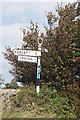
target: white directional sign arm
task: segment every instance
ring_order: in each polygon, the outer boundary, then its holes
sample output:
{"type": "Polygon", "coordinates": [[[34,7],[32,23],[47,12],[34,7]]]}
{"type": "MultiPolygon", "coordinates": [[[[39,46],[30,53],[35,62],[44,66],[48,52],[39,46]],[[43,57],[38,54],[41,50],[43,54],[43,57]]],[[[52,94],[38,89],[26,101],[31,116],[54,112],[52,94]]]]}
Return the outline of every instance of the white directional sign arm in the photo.
{"type": "Polygon", "coordinates": [[[37,57],[24,56],[18,56],[18,61],[22,61],[29,62],[37,63],[37,57]]]}
{"type": "Polygon", "coordinates": [[[28,50],[14,50],[14,55],[20,55],[33,56],[41,56],[41,51],[28,50]]]}

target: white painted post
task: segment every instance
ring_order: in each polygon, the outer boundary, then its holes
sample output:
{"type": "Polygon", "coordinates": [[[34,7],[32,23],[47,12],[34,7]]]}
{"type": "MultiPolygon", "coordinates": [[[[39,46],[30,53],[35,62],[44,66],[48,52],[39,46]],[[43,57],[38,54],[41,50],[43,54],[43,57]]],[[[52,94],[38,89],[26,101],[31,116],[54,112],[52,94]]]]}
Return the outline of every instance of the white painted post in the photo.
{"type": "MultiPolygon", "coordinates": [[[[39,91],[40,87],[40,76],[41,68],[40,57],[38,57],[37,72],[37,76],[36,87],[36,91],[39,97],[39,93],[40,89],[39,91]]],[[[38,51],[41,51],[41,46],[43,42],[42,38],[41,40],[40,38],[41,42],[39,42],[39,38],[37,42],[38,42],[38,51]]]]}

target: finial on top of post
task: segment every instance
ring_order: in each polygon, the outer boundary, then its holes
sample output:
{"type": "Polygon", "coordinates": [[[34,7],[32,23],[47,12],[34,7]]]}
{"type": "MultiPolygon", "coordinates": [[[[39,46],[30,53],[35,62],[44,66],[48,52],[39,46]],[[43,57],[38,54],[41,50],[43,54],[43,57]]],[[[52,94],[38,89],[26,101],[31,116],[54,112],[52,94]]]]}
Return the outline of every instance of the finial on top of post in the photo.
{"type": "Polygon", "coordinates": [[[40,36],[37,40],[38,45],[42,46],[41,45],[43,44],[43,40],[40,36]]]}

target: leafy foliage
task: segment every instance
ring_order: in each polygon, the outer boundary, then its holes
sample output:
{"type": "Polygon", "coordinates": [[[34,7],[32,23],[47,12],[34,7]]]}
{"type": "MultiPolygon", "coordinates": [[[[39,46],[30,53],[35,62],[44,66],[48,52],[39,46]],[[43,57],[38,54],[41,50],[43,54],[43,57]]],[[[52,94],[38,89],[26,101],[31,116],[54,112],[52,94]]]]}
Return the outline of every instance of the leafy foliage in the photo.
{"type": "Polygon", "coordinates": [[[5,84],[6,89],[10,88],[10,84],[8,83],[5,84]]]}
{"type": "Polygon", "coordinates": [[[35,89],[34,85],[33,84],[29,86],[25,89],[21,90],[19,94],[17,95],[12,95],[11,98],[11,112],[10,112],[11,114],[10,115],[14,113],[14,112],[16,113],[17,111],[21,112],[19,111],[23,111],[27,114],[29,111],[31,115],[34,115],[31,117],[42,117],[40,116],[44,115],[44,117],[63,118],[77,118],[76,113],[72,108],[70,104],[69,105],[69,100],[60,96],[56,90],[56,89],[52,87],[49,85],[45,85],[41,87],[41,90],[39,96],[36,96],[35,89]]]}
{"type": "MultiPolygon", "coordinates": [[[[46,28],[47,32],[48,45],[47,45],[49,49],[48,49],[50,54],[46,57],[46,61],[43,65],[43,70],[46,77],[45,78],[44,77],[45,81],[51,80],[52,84],[56,87],[59,92],[61,90],[63,94],[63,96],[67,96],[70,100],[73,107],[76,109],[78,116],[80,116],[79,112],[80,110],[79,103],[80,105],[80,99],[79,95],[80,89],[79,81],[80,77],[80,43],[79,45],[80,39],[79,35],[80,37],[79,30],[80,32],[79,23],[80,25],[79,20],[78,18],[76,21],[74,20],[77,15],[75,11],[75,7],[76,5],[75,3],[71,5],[71,4],[66,5],[65,8],[63,6],[59,6],[58,4],[58,9],[57,9],[59,17],[58,21],[58,25],[54,30],[53,28],[53,24],[48,28],[46,28]],[[47,66],[46,70],[45,72],[45,68],[47,66]],[[48,65],[49,63],[49,67],[48,65]]],[[[50,24],[50,19],[51,21],[51,24],[55,16],[51,13],[49,13],[47,17],[50,24]],[[51,19],[50,18],[51,16],[51,19]]],[[[57,20],[57,17],[56,18],[57,20]]],[[[54,24],[54,21],[53,22],[54,24]]]]}
{"type": "Polygon", "coordinates": [[[14,77],[10,83],[6,83],[5,86],[7,88],[13,88],[14,89],[19,88],[19,87],[15,78],[14,77]]]}
{"type": "MultiPolygon", "coordinates": [[[[41,75],[42,76],[41,80],[41,84],[45,84],[48,82],[49,82],[54,86],[56,87],[57,91],[61,91],[62,95],[69,98],[71,104],[76,111],[77,111],[77,115],[80,116],[79,109],[80,99],[79,95],[80,89],[79,79],[80,79],[80,42],[80,21],[79,19],[75,20],[75,17],[79,15],[78,9],[80,4],[79,3],[77,9],[76,7],[76,3],[72,4],[65,5],[65,7],[58,5],[57,10],[58,16],[55,15],[51,12],[47,14],[48,24],[50,26],[46,27],[45,25],[45,28],[46,34],[42,33],[41,32],[40,36],[44,41],[42,47],[48,49],[48,53],[42,53],[41,62],[42,66],[42,70],[41,75]],[[53,27],[56,22],[58,23],[58,26],[54,27],[56,28],[53,27]],[[77,10],[77,12],[75,11],[75,7],[77,10]]],[[[4,53],[5,59],[7,59],[13,67],[13,69],[9,72],[12,74],[16,77],[17,81],[21,82],[25,85],[26,84],[35,83],[36,81],[36,64],[31,63],[21,62],[17,61],[17,56],[14,55],[13,50],[8,46],[6,49],[7,53],[4,53]]],[[[24,43],[28,43],[26,45],[24,44],[23,43],[22,48],[17,48],[20,49],[26,49],[27,47],[31,47],[33,51],[34,50],[37,50],[37,40],[39,37],[39,30],[37,22],[35,25],[31,20],[31,25],[27,31],[24,28],[23,32],[25,36],[23,37],[24,43]]]]}

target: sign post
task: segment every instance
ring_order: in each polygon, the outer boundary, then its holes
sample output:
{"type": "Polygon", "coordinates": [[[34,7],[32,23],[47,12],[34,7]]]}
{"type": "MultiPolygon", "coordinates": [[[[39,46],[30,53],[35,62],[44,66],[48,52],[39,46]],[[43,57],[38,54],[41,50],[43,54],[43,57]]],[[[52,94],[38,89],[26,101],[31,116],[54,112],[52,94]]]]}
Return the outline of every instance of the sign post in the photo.
{"type": "Polygon", "coordinates": [[[37,74],[36,87],[36,91],[39,97],[40,85],[40,79],[41,65],[40,61],[41,57],[41,47],[43,43],[43,39],[39,38],[37,39],[38,47],[38,51],[32,50],[14,50],[14,55],[18,55],[18,61],[22,61],[29,62],[37,63],[37,74]]]}
{"type": "MultiPolygon", "coordinates": [[[[40,59],[41,59],[39,55],[38,59],[37,68],[37,74],[36,87],[36,91],[39,97],[39,95],[40,83],[40,78],[41,66],[40,59]]],[[[38,46],[38,51],[42,52],[41,51],[41,45],[43,44],[43,40],[41,38],[37,40],[38,46]]]]}

